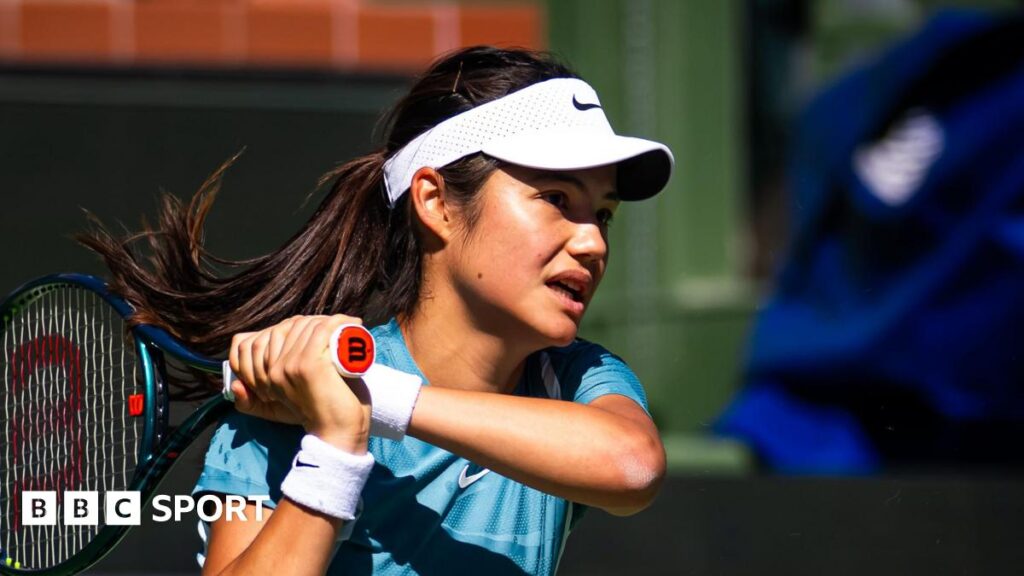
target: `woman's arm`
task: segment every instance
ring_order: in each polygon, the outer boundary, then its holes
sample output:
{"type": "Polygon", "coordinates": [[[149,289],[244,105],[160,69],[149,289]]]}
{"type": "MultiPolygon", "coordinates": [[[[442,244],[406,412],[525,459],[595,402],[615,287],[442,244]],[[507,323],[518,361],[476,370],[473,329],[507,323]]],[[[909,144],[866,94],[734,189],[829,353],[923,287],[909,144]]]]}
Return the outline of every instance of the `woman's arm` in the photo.
{"type": "Polygon", "coordinates": [[[307,432],[293,466],[280,487],[285,495],[274,512],[260,521],[228,520],[226,516],[213,524],[203,574],[264,574],[303,575],[324,574],[333,555],[336,536],[344,520],[354,518],[357,499],[374,461],[366,453],[370,415],[369,392],[357,381],[346,383],[335,370],[328,357],[328,340],[336,327],[359,320],[343,316],[324,317],[296,317],[259,332],[235,335],[229,357],[232,370],[250,387],[234,381],[235,407],[242,413],[264,417],[278,417],[303,426],[307,432]]]}
{"type": "Polygon", "coordinates": [[[640,406],[625,396],[613,394],[602,396],[587,405],[564,401],[457,390],[426,386],[421,390],[409,427],[409,434],[460,455],[507,477],[543,491],[580,503],[601,508],[613,514],[626,515],[640,511],[653,501],[665,473],[665,454],[656,427],[640,406]]]}
{"type": "Polygon", "coordinates": [[[335,539],[342,521],[297,505],[283,498],[275,510],[263,509],[263,520],[256,520],[256,506],[251,504],[245,508],[245,520],[226,520],[223,516],[212,525],[203,572],[203,576],[267,573],[299,576],[324,574],[333,555],[335,539]]]}

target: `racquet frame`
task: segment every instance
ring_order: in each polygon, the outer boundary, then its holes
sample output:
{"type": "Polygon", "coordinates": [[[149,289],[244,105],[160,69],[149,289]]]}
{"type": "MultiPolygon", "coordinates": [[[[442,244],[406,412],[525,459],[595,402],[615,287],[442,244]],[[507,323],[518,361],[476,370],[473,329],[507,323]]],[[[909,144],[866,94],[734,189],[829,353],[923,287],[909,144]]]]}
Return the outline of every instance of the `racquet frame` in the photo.
{"type": "MultiPolygon", "coordinates": [[[[144,378],[144,425],[134,477],[126,489],[141,492],[143,509],[147,507],[168,470],[203,431],[232,409],[232,403],[219,394],[206,401],[178,426],[172,428],[169,423],[169,403],[166,388],[165,353],[189,367],[220,376],[222,362],[193,353],[162,329],[149,325],[138,325],[129,329],[133,338],[138,372],[135,376],[144,378]]],[[[16,289],[0,306],[0,318],[5,329],[22,308],[55,287],[79,287],[94,292],[113,308],[126,321],[134,311],[130,304],[112,293],[104,281],[96,277],[82,274],[55,274],[31,281],[16,289]]],[[[70,575],[83,571],[98,562],[116,546],[131,526],[104,525],[90,542],[69,558],[53,566],[40,569],[7,565],[5,553],[0,549],[0,575],[9,576],[32,574],[42,576],[70,575]]]]}

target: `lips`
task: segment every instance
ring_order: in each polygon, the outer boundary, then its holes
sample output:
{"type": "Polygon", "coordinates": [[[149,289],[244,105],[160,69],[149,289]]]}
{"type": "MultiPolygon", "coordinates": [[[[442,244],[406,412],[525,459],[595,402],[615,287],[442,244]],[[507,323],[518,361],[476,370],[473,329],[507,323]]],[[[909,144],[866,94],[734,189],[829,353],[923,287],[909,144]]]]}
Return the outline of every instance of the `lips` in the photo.
{"type": "Polygon", "coordinates": [[[582,304],[588,301],[591,291],[593,282],[590,274],[583,271],[572,270],[560,273],[550,280],[546,282],[546,285],[556,291],[560,292],[573,301],[582,304]]]}
{"type": "Polygon", "coordinates": [[[563,292],[574,301],[579,302],[583,302],[582,289],[578,284],[566,282],[549,282],[548,286],[556,290],[559,290],[563,292]]]}

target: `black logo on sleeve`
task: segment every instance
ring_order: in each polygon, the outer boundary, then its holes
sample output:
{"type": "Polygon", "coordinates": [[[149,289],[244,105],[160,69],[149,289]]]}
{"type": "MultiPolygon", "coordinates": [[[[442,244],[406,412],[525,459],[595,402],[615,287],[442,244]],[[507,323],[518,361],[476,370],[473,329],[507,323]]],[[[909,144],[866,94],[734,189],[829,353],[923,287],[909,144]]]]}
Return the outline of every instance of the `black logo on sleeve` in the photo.
{"type": "Polygon", "coordinates": [[[594,103],[582,103],[578,101],[574,94],[572,101],[573,105],[577,110],[584,111],[596,108],[600,109],[602,107],[598,104],[594,103]]]}

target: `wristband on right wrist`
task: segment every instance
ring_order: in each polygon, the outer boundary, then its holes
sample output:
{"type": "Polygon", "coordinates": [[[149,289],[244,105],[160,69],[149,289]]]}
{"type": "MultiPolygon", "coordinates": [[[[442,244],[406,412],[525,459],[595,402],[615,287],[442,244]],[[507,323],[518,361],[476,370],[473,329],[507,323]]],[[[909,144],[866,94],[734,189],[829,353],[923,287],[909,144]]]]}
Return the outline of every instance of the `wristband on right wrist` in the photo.
{"type": "Polygon", "coordinates": [[[380,364],[375,364],[361,377],[371,395],[371,416],[370,435],[396,440],[401,440],[405,436],[422,384],[421,378],[380,364]]]}

